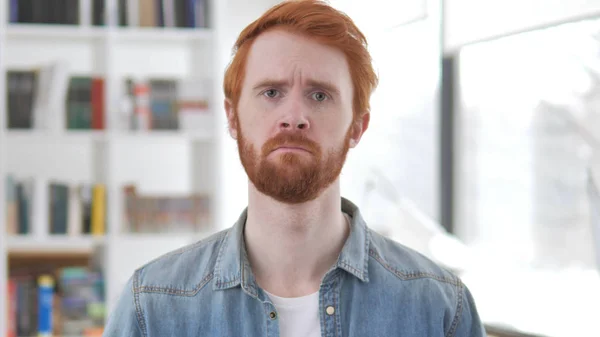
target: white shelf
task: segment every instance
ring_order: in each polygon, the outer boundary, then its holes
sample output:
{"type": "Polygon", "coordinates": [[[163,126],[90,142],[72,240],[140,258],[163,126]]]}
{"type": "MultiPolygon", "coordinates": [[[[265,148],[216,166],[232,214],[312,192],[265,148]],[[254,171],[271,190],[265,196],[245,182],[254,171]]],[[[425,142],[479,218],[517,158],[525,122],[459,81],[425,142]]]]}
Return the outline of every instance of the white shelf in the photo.
{"type": "Polygon", "coordinates": [[[111,134],[110,139],[114,141],[149,141],[172,140],[202,141],[207,142],[213,140],[213,136],[210,132],[175,130],[153,130],[149,131],[141,131],[119,132],[111,134]]]}
{"type": "Polygon", "coordinates": [[[70,25],[36,24],[13,23],[7,25],[6,36],[9,39],[88,39],[94,40],[106,38],[112,33],[118,42],[134,42],[138,41],[142,42],[147,41],[151,42],[164,41],[177,41],[181,42],[190,41],[208,41],[212,39],[213,33],[211,29],[205,28],[182,28],[160,27],[121,27],[110,29],[103,26],[80,26],[70,25]]]}
{"type": "Polygon", "coordinates": [[[60,235],[41,237],[12,235],[7,237],[7,249],[9,254],[26,255],[49,254],[88,254],[92,253],[96,245],[104,244],[105,240],[104,236],[90,236],[92,235],[74,236],[60,235]]]}
{"type": "Polygon", "coordinates": [[[201,28],[188,28],[136,27],[120,27],[115,30],[116,41],[121,42],[153,42],[176,41],[180,42],[191,41],[206,41],[211,40],[213,35],[211,29],[201,28]]]}
{"type": "Polygon", "coordinates": [[[106,37],[107,33],[107,29],[103,27],[86,27],[70,25],[37,24],[25,24],[13,23],[6,26],[6,35],[8,39],[34,39],[38,40],[43,39],[100,39],[106,37]]]}
{"type": "MultiPolygon", "coordinates": [[[[29,235],[9,235],[7,238],[7,249],[9,254],[22,255],[34,255],[45,254],[50,255],[65,254],[91,254],[96,246],[103,245],[109,240],[104,236],[83,235],[79,236],[57,235],[50,235],[43,237],[37,237],[29,235]]],[[[208,231],[189,233],[123,233],[118,236],[118,243],[127,242],[141,244],[149,242],[179,241],[185,244],[190,244],[212,235],[214,231],[208,231]]]]}
{"type": "Polygon", "coordinates": [[[204,239],[215,233],[216,230],[211,230],[207,229],[202,231],[196,232],[174,232],[152,233],[148,233],[124,232],[118,235],[118,241],[139,242],[158,240],[182,240],[191,243],[204,239]]]}
{"type": "Polygon", "coordinates": [[[6,139],[7,143],[36,143],[40,144],[51,143],[82,143],[94,141],[99,142],[108,140],[117,142],[126,141],[145,141],[178,140],[208,142],[213,139],[213,135],[209,132],[176,130],[127,131],[112,132],[108,133],[103,130],[67,130],[56,132],[41,130],[14,129],[6,131],[6,139]]]}
{"type": "Polygon", "coordinates": [[[77,143],[95,141],[104,141],[106,136],[104,131],[94,130],[69,130],[58,132],[53,132],[41,130],[14,129],[6,131],[6,139],[8,143],[16,142],[21,143],[39,143],[41,144],[50,142],[55,143],[55,142],[62,143],[77,143]]]}

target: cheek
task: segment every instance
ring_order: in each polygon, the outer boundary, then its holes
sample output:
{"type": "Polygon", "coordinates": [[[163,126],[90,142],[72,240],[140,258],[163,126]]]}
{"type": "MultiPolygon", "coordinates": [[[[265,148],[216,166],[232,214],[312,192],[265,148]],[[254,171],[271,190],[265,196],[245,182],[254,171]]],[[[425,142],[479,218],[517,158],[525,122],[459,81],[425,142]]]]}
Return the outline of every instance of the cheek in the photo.
{"type": "Polygon", "coordinates": [[[332,142],[339,143],[342,139],[346,137],[347,133],[351,126],[352,121],[351,118],[339,118],[339,115],[332,115],[325,120],[317,121],[315,129],[318,128],[319,132],[318,133],[324,137],[332,139],[332,142]]]}
{"type": "Polygon", "coordinates": [[[242,96],[239,102],[237,113],[237,117],[239,129],[243,132],[245,138],[250,139],[254,139],[256,135],[257,130],[259,130],[262,125],[260,122],[260,116],[258,116],[257,109],[255,105],[252,101],[242,96]]]}
{"type": "Polygon", "coordinates": [[[261,104],[254,103],[254,104],[244,106],[240,111],[239,124],[244,135],[255,143],[263,143],[277,134],[278,130],[279,121],[277,118],[278,112],[273,105],[261,104]]]}
{"type": "Polygon", "coordinates": [[[267,132],[264,130],[265,124],[258,119],[252,118],[243,115],[239,116],[238,123],[238,136],[242,136],[246,144],[251,144],[255,151],[259,151],[264,143],[266,142],[266,138],[267,132]]]}

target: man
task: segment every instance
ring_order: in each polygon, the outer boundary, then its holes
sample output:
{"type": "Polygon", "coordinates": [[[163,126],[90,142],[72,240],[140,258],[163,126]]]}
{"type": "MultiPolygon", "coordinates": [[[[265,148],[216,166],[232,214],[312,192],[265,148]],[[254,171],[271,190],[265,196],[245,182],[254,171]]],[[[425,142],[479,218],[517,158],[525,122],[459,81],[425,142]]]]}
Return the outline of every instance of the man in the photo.
{"type": "Polygon", "coordinates": [[[318,0],[284,2],[272,8],[243,31],[235,45],[236,53],[226,72],[224,81],[225,105],[231,136],[237,140],[240,157],[249,179],[249,203],[234,226],[207,239],[156,259],[134,272],[105,330],[105,336],[307,336],[484,336],[484,332],[472,297],[460,279],[413,251],[368,229],[356,205],[341,197],[339,176],[349,148],[356,147],[369,124],[369,98],[377,83],[364,36],[348,17],[318,0]]]}

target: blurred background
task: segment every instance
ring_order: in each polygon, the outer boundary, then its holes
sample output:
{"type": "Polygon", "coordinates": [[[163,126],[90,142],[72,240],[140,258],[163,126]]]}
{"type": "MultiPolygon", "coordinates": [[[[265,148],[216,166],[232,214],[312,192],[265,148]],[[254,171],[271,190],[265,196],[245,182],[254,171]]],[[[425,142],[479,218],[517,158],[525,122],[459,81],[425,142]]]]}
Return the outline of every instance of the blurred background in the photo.
{"type": "MultiPolygon", "coordinates": [[[[600,336],[600,327],[594,323],[600,311],[600,2],[596,0],[444,0],[330,0],[331,4],[349,14],[366,35],[381,84],[372,97],[371,125],[358,147],[351,151],[341,177],[343,195],[359,205],[370,227],[420,252],[461,276],[471,291],[490,336],[600,336]]],[[[130,275],[138,267],[156,257],[231,226],[247,204],[247,181],[233,140],[227,135],[222,90],[223,72],[230,59],[232,45],[242,29],[278,0],[0,0],[0,317],[0,337],[34,336],[45,327],[39,312],[53,316],[56,336],[98,336],[130,275]]]]}

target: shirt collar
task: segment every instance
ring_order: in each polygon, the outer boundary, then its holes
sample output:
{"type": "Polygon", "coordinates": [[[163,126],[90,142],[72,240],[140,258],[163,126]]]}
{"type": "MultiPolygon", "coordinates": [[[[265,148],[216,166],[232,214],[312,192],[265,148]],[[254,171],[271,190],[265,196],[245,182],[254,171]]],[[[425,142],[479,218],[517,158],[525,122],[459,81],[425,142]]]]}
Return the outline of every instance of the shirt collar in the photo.
{"type": "MultiPolygon", "coordinates": [[[[228,230],[219,248],[214,273],[215,278],[214,289],[219,290],[228,289],[241,285],[244,290],[255,297],[258,293],[257,285],[249,263],[243,237],[244,228],[247,216],[247,208],[242,211],[234,226],[228,230]]],[[[339,256],[335,267],[342,269],[364,282],[368,282],[368,266],[369,238],[367,226],[357,206],[347,199],[341,198],[341,210],[350,216],[351,220],[350,224],[351,230],[339,256]]]]}

